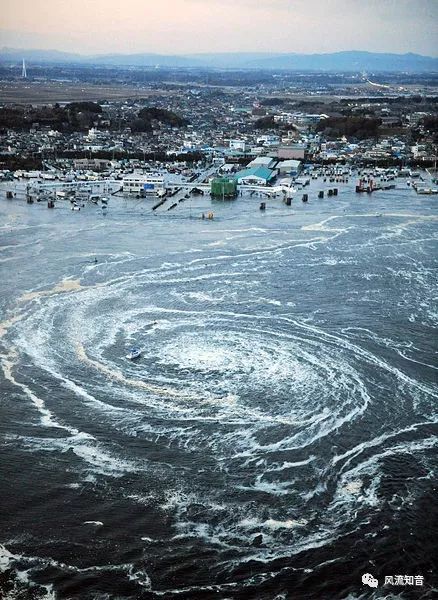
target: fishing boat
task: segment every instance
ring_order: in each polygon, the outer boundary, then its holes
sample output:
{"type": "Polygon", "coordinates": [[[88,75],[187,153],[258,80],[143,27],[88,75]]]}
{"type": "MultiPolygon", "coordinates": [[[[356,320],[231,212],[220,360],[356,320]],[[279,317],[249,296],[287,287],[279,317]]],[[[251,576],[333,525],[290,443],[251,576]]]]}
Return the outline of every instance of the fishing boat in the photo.
{"type": "Polygon", "coordinates": [[[126,356],[126,358],[130,360],[134,360],[140,357],[141,355],[141,349],[137,347],[132,347],[126,356]]]}

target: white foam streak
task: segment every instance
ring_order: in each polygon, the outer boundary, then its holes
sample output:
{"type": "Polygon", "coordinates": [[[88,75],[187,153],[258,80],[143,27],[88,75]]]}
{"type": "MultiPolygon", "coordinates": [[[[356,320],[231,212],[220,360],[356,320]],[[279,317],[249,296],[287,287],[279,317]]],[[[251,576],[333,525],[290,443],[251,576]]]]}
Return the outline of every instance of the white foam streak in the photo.
{"type": "Polygon", "coordinates": [[[41,424],[46,427],[58,428],[66,431],[73,435],[75,435],[79,433],[77,429],[64,425],[57,421],[51,411],[46,406],[44,401],[39,397],[26,385],[17,381],[13,375],[13,368],[16,363],[17,355],[15,349],[12,349],[8,356],[4,356],[1,360],[2,366],[5,379],[11,382],[15,386],[22,390],[31,401],[33,405],[36,409],[40,416],[41,424]]]}

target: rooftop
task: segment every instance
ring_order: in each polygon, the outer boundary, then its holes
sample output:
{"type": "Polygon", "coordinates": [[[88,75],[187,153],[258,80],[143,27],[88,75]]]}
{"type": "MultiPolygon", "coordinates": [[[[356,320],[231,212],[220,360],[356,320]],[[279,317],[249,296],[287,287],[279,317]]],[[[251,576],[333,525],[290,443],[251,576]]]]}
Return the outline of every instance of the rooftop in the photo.
{"type": "Polygon", "coordinates": [[[236,173],[235,176],[238,179],[253,177],[264,179],[268,181],[274,177],[275,173],[270,169],[264,166],[258,167],[251,167],[243,170],[236,173]]]}

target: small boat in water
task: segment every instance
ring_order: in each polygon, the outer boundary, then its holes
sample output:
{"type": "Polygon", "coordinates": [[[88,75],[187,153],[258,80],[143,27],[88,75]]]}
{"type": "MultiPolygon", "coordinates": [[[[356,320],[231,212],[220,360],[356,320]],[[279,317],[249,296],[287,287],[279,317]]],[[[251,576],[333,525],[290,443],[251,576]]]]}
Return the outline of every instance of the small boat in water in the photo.
{"type": "Polygon", "coordinates": [[[141,355],[141,349],[137,347],[132,347],[134,348],[131,348],[126,356],[126,358],[130,360],[134,360],[140,357],[141,355]]]}

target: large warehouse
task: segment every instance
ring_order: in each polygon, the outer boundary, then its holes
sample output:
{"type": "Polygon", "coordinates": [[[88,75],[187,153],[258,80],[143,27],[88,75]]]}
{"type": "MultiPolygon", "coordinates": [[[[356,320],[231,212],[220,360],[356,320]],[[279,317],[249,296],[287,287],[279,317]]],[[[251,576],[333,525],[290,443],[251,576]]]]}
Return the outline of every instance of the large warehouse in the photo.
{"type": "Polygon", "coordinates": [[[278,170],[280,175],[288,175],[292,177],[297,177],[300,172],[302,168],[302,164],[300,160],[289,159],[291,160],[286,160],[279,163],[277,165],[278,170]]]}
{"type": "Polygon", "coordinates": [[[250,168],[265,167],[269,169],[273,169],[277,163],[277,159],[267,156],[258,156],[247,165],[249,169],[250,168]]]}
{"type": "Polygon", "coordinates": [[[239,184],[250,185],[266,185],[272,181],[276,176],[276,172],[266,167],[263,166],[259,167],[248,168],[243,170],[236,173],[235,176],[239,184]]]}

